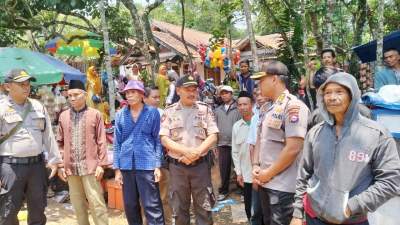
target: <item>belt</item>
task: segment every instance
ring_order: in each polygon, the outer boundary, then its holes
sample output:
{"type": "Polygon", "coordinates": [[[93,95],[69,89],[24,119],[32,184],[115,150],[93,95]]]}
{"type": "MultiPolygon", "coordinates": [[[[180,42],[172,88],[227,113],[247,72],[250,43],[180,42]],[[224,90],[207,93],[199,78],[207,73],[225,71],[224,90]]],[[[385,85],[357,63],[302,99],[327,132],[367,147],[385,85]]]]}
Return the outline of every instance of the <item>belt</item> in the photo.
{"type": "Polygon", "coordinates": [[[186,163],[181,162],[177,159],[171,157],[170,156],[168,160],[171,164],[172,163],[176,165],[188,167],[192,167],[197,165],[208,160],[207,154],[206,156],[201,157],[197,160],[188,165],[184,164],[186,163]]]}
{"type": "Polygon", "coordinates": [[[0,156],[0,161],[1,163],[16,164],[33,164],[44,161],[44,157],[43,154],[40,154],[36,156],[26,157],[20,157],[4,156],[0,156]]]}

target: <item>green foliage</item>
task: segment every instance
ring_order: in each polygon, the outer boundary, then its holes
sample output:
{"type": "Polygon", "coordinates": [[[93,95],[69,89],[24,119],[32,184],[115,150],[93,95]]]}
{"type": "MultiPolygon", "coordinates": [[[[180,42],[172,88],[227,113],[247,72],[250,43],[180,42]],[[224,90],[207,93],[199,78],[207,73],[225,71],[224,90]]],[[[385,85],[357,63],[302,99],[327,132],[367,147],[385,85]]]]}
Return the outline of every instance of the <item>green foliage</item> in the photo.
{"type": "Polygon", "coordinates": [[[16,43],[21,39],[18,37],[22,35],[22,32],[14,30],[4,28],[0,27],[0,47],[5,47],[10,46],[16,43]]]}
{"type": "Polygon", "coordinates": [[[108,7],[106,10],[106,16],[110,35],[110,39],[114,41],[115,42],[124,43],[124,39],[128,38],[133,36],[133,30],[131,20],[132,20],[129,11],[125,8],[116,6],[118,7],[108,7]]]}
{"type": "MultiPolygon", "coordinates": [[[[241,1],[237,0],[225,1],[229,3],[221,3],[221,1],[211,0],[185,0],[186,27],[205,32],[213,34],[215,38],[225,37],[227,28],[229,27],[233,38],[238,38],[243,37],[244,32],[233,26],[234,21],[239,15],[234,12],[240,11],[239,4],[241,1]]],[[[181,7],[179,1],[168,1],[151,12],[151,18],[158,20],[163,21],[177,25],[181,25],[182,21],[181,14],[181,7]]]]}

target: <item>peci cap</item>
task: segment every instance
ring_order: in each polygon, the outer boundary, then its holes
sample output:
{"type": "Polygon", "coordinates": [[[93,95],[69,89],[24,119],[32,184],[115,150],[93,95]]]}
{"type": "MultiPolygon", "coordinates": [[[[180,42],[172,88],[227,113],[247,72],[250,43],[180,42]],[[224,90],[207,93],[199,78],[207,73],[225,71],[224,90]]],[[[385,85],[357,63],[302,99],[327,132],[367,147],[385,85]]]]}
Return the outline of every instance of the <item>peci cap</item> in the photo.
{"type": "Polygon", "coordinates": [[[136,80],[130,80],[126,85],[124,89],[123,88],[123,92],[126,92],[128,90],[137,90],[142,92],[145,93],[143,82],[136,80]]]}
{"type": "Polygon", "coordinates": [[[232,87],[227,85],[223,85],[220,89],[220,93],[221,91],[225,91],[233,93],[234,91],[232,87]]]}
{"type": "Polygon", "coordinates": [[[289,71],[286,65],[279,61],[275,60],[271,60],[262,64],[260,71],[251,76],[251,79],[258,80],[262,78],[262,77],[274,75],[283,76],[287,76],[289,75],[289,71]]]}
{"type": "Polygon", "coordinates": [[[26,70],[22,69],[12,69],[6,73],[5,79],[5,83],[18,82],[23,82],[27,80],[35,82],[36,80],[37,79],[28,74],[26,70]]]}
{"type": "Polygon", "coordinates": [[[253,99],[252,93],[251,95],[249,92],[245,91],[241,91],[238,96],[238,98],[245,97],[252,99],[253,99]]]}
{"type": "Polygon", "coordinates": [[[198,83],[196,79],[191,75],[186,75],[182,77],[177,81],[176,86],[179,87],[197,86],[198,86],[198,83]]]}
{"type": "Polygon", "coordinates": [[[83,82],[79,80],[70,80],[68,87],[69,91],[71,89],[80,89],[84,91],[86,91],[86,90],[85,86],[83,82]]]}

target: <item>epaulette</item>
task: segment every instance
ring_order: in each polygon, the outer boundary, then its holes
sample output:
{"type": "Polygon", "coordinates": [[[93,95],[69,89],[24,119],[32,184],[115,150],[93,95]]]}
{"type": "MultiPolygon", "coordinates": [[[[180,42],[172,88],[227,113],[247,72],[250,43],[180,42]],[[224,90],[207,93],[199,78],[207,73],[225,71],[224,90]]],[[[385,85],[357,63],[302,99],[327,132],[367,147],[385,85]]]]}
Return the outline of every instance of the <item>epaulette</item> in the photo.
{"type": "Polygon", "coordinates": [[[208,106],[208,104],[201,101],[196,101],[197,104],[201,105],[208,106]]]}
{"type": "Polygon", "coordinates": [[[178,103],[177,101],[176,103],[166,106],[164,110],[166,110],[170,108],[175,107],[178,103]]]}

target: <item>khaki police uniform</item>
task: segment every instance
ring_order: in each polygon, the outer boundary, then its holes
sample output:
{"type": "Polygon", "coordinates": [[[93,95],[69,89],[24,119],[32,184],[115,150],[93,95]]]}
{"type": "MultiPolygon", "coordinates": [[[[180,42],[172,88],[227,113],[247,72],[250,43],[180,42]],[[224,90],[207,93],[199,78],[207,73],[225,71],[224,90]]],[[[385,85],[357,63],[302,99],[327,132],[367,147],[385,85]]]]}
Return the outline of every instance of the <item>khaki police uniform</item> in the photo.
{"type": "MultiPolygon", "coordinates": [[[[307,131],[307,123],[309,111],[306,105],[286,90],[278,98],[272,105],[265,104],[261,109],[257,135],[256,152],[258,152],[259,164],[262,170],[266,169],[277,160],[281,152],[286,144],[285,139],[291,137],[297,137],[304,138],[307,131]],[[295,115],[289,115],[289,106],[296,106],[300,108],[299,113],[295,115]]],[[[287,169],[274,177],[268,182],[262,186],[260,192],[264,215],[268,215],[269,210],[271,214],[272,224],[286,224],[283,220],[287,220],[289,225],[290,220],[290,216],[293,211],[292,205],[295,190],[299,156],[297,160],[290,165],[287,169]],[[270,209],[265,211],[265,206],[270,204],[270,209]]]]}
{"type": "MultiPolygon", "coordinates": [[[[211,210],[215,202],[211,181],[211,174],[208,159],[208,154],[205,153],[202,157],[189,166],[179,162],[178,160],[182,155],[171,152],[167,152],[170,159],[169,167],[170,171],[170,186],[171,204],[176,225],[190,225],[190,214],[189,212],[191,200],[191,196],[193,196],[194,207],[196,216],[197,224],[201,225],[212,224],[212,217],[211,210]]],[[[178,102],[166,108],[161,120],[160,136],[166,136],[178,143],[187,147],[198,147],[209,135],[218,133],[218,130],[213,112],[205,103],[197,102],[190,108],[184,107],[178,102]]]]}
{"type": "MultiPolygon", "coordinates": [[[[54,135],[52,130],[50,118],[46,110],[42,104],[36,100],[27,98],[31,104],[31,108],[22,125],[17,131],[0,145],[0,177],[2,184],[0,196],[0,225],[7,224],[14,224],[17,219],[17,215],[22,203],[23,198],[26,197],[28,206],[29,218],[32,224],[45,224],[46,218],[44,214],[44,210],[46,205],[47,183],[47,174],[45,166],[45,156],[42,152],[47,151],[48,161],[51,164],[57,164],[61,162],[61,158],[54,135]]],[[[14,103],[10,97],[0,100],[0,137],[7,135],[19,122],[23,121],[23,115],[25,110],[28,106],[28,101],[22,106],[14,103]]]]}

